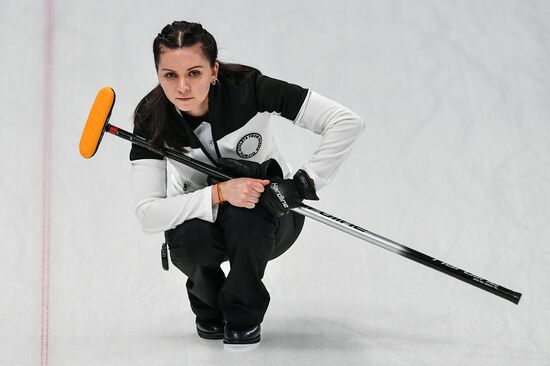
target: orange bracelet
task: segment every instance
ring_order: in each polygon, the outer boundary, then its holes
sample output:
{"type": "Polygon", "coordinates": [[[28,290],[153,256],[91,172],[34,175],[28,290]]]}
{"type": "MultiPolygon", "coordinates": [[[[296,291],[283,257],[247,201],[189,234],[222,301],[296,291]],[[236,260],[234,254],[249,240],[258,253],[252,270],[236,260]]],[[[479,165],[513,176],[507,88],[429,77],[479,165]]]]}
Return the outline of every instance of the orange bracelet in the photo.
{"type": "Polygon", "coordinates": [[[221,190],[220,183],[216,183],[216,188],[218,199],[220,204],[223,204],[224,201],[223,196],[221,192],[221,190]]]}

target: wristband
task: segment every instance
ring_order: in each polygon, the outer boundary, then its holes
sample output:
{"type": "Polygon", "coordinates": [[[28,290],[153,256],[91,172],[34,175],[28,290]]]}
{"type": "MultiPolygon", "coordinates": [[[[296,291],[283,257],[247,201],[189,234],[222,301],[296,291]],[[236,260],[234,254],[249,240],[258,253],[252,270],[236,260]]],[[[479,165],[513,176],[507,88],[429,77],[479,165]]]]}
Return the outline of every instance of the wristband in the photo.
{"type": "Polygon", "coordinates": [[[220,204],[223,204],[224,200],[223,195],[221,191],[220,183],[216,183],[216,188],[218,199],[220,204]]]}

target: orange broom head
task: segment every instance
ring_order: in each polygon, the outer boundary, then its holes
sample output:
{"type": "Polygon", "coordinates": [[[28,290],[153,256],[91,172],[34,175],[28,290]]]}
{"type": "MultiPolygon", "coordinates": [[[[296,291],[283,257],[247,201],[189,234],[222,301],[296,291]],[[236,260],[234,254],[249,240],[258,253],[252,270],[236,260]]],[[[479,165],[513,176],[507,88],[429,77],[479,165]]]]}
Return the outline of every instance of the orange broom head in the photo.
{"type": "Polygon", "coordinates": [[[81,156],[87,159],[92,157],[96,152],[98,148],[105,130],[105,126],[109,120],[115,100],[115,93],[113,89],[109,87],[103,87],[98,93],[90,111],[87,121],[81,136],[79,148],[81,156]]]}

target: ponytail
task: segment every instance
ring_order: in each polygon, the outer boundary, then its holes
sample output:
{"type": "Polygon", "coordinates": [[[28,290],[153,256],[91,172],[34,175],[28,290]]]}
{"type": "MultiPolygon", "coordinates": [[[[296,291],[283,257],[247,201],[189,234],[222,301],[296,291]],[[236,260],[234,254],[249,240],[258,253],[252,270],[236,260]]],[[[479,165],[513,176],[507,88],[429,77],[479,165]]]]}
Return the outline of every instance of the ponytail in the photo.
{"type": "Polygon", "coordinates": [[[138,104],[134,112],[134,125],[136,130],[140,131],[150,138],[149,143],[156,148],[162,148],[166,139],[166,121],[168,116],[169,108],[173,107],[172,103],[165,96],[164,92],[159,84],[146,95],[138,104]]]}

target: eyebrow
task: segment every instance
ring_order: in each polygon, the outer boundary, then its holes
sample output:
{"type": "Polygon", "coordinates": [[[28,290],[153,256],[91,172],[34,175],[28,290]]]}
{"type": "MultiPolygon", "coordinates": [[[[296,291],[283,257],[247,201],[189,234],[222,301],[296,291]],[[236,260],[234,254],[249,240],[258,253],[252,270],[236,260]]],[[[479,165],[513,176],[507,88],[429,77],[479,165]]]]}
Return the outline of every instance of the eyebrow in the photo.
{"type": "MultiPolygon", "coordinates": [[[[203,66],[201,65],[198,65],[191,67],[186,70],[189,71],[196,68],[203,68],[203,66]]],[[[175,70],[170,69],[166,68],[162,68],[161,71],[170,71],[175,72],[175,70]]]]}

